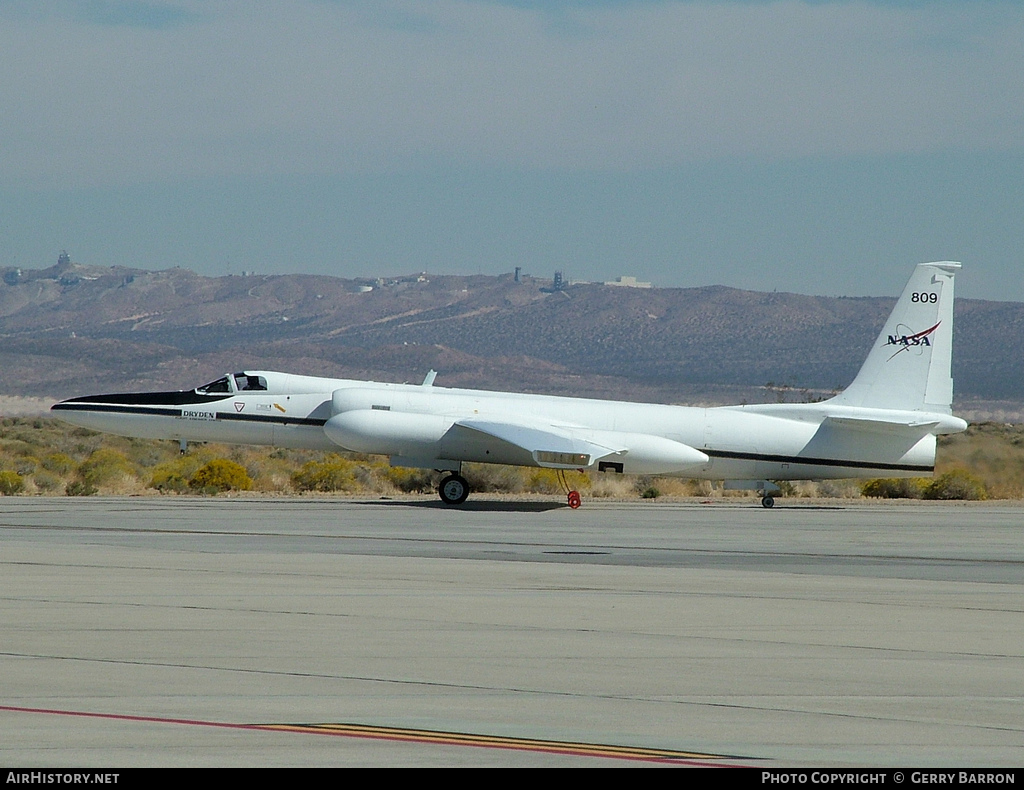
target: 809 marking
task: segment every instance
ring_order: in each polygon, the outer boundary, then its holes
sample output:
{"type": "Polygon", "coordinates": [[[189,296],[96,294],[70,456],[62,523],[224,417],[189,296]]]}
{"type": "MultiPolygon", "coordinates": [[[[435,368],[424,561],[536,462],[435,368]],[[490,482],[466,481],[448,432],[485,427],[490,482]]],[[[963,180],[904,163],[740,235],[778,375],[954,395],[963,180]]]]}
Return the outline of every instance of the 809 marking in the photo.
{"type": "Polygon", "coordinates": [[[915,303],[937,303],[938,299],[938,294],[935,293],[919,292],[912,293],[911,301],[915,303]]]}

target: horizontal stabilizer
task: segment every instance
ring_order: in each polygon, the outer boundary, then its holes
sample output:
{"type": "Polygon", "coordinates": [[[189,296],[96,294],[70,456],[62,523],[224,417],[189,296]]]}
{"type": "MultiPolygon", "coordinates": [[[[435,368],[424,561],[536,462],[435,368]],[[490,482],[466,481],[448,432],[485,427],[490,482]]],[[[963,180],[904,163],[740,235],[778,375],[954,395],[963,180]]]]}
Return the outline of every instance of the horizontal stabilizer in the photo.
{"type": "Polygon", "coordinates": [[[825,421],[833,426],[855,430],[875,432],[885,434],[904,428],[913,431],[920,431],[922,435],[932,431],[939,424],[934,421],[893,421],[840,417],[829,417],[825,421]]]}
{"type": "Polygon", "coordinates": [[[960,432],[966,429],[967,423],[961,419],[950,415],[940,415],[924,413],[916,417],[907,414],[888,417],[883,415],[868,417],[856,416],[830,416],[824,421],[835,427],[890,435],[894,432],[902,432],[916,434],[922,436],[929,433],[939,434],[960,432]]]}

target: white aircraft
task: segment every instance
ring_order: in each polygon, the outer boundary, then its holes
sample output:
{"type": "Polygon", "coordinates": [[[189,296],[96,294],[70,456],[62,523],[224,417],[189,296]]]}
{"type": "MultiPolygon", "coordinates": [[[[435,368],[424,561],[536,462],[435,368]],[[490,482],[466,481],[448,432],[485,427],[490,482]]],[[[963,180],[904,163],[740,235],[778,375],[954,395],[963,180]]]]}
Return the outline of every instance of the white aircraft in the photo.
{"type": "MultiPolygon", "coordinates": [[[[86,428],[135,437],[198,441],[206,441],[387,454],[392,465],[433,469],[448,473],[440,482],[439,495],[447,505],[462,504],[470,491],[460,468],[467,462],[737,481],[738,486],[759,489],[764,507],[771,507],[776,487],[769,481],[837,478],[927,476],[934,471],[936,435],[964,431],[968,423],[951,414],[952,390],[951,365],[954,276],[960,263],[937,262],[918,265],[852,385],[828,401],[701,408],[433,387],[434,371],[419,385],[366,382],[259,371],[236,373],[189,391],[78,397],[55,404],[51,410],[63,420],[86,428]]],[[[579,493],[569,491],[569,505],[579,507],[579,493]]]]}

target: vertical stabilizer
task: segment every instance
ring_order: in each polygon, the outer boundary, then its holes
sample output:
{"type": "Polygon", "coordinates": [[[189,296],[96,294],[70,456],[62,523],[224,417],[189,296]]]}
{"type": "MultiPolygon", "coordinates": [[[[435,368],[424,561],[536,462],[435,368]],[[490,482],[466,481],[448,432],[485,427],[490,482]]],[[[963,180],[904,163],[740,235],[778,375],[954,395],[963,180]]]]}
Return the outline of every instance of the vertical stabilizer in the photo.
{"type": "Polygon", "coordinates": [[[954,276],[962,264],[955,262],[934,262],[918,264],[854,382],[831,403],[851,406],[951,413],[952,393],[951,359],[953,318],[954,276]]]}

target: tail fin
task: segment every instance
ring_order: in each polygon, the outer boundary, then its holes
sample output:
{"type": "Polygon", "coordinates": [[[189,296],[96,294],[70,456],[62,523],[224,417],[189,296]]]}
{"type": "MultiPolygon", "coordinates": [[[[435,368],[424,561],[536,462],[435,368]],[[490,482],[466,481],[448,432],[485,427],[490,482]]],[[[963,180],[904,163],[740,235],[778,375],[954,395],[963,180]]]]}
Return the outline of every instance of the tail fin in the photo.
{"type": "Polygon", "coordinates": [[[918,264],[858,374],[850,386],[832,401],[837,404],[864,407],[951,413],[952,393],[951,367],[954,282],[954,275],[962,264],[955,262],[934,262],[918,264]]]}

